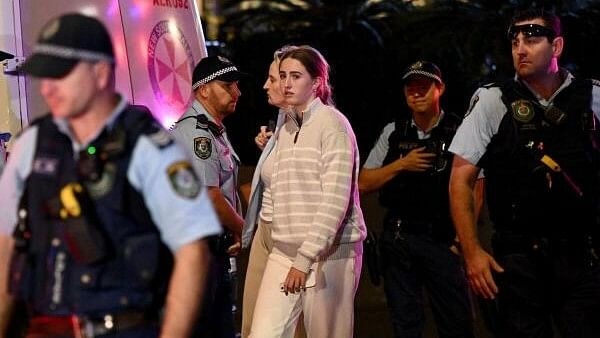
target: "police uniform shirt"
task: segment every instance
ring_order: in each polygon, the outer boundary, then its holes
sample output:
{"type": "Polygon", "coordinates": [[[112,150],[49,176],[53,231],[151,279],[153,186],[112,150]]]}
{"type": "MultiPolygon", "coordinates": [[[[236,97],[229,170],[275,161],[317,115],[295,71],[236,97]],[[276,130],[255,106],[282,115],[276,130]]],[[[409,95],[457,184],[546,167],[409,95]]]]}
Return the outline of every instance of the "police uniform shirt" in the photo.
{"type": "MultiPolygon", "coordinates": [[[[502,93],[500,87],[482,87],[477,90],[471,99],[470,107],[462,123],[459,127],[449,148],[449,151],[462,157],[473,165],[477,164],[486,151],[486,149],[492,138],[498,131],[501,122],[507,111],[506,107],[502,101],[502,93]]],[[[565,80],[556,92],[547,101],[538,95],[528,86],[531,92],[535,94],[540,104],[547,107],[552,104],[554,97],[570,84],[575,78],[565,70],[561,70],[567,73],[565,80]]],[[[594,83],[592,90],[592,101],[590,104],[596,118],[600,120],[600,87],[594,83]]],[[[518,81],[516,75],[514,81],[518,81]]]]}
{"type": "MultiPolygon", "coordinates": [[[[389,149],[389,138],[391,134],[395,129],[395,122],[391,122],[385,126],[380,135],[377,142],[370,152],[368,157],[362,168],[367,169],[374,169],[382,167],[384,161],[389,149]]],[[[440,122],[444,117],[444,112],[442,111],[439,118],[431,129],[427,132],[421,130],[416,124],[413,117],[411,120],[411,126],[417,128],[417,135],[419,140],[428,139],[431,135],[431,131],[438,126],[440,122]]]]}
{"type": "Polygon", "coordinates": [[[233,149],[224,129],[220,135],[216,134],[207,128],[199,125],[195,117],[199,115],[205,115],[209,121],[214,123],[214,119],[205,109],[199,101],[194,100],[192,105],[180,119],[178,123],[173,127],[172,133],[177,140],[181,143],[188,152],[192,160],[192,164],[195,169],[202,184],[209,187],[219,187],[227,201],[235,208],[238,214],[242,215],[241,205],[237,190],[237,183],[239,158],[233,149]]]}
{"type": "MultiPolygon", "coordinates": [[[[177,143],[171,142],[170,136],[162,130],[155,134],[140,136],[132,152],[130,164],[127,171],[127,178],[130,184],[142,194],[146,205],[161,234],[162,241],[174,252],[180,247],[197,239],[221,233],[221,227],[204,188],[198,193],[190,195],[186,193],[187,184],[195,184],[187,181],[185,177],[175,177],[169,173],[181,161],[190,162],[185,152],[177,143]]],[[[0,216],[0,234],[11,235],[17,221],[17,212],[19,201],[24,191],[27,178],[35,170],[53,171],[58,169],[50,163],[44,165],[34,164],[34,157],[37,140],[38,128],[34,125],[24,131],[15,143],[10,158],[0,179],[0,205],[2,209],[0,216]]],[[[75,155],[88,145],[77,144],[71,134],[66,120],[54,119],[60,131],[71,139],[75,155]]],[[[127,102],[122,98],[106,123],[107,128],[111,128],[119,114],[127,107],[127,102]]],[[[102,130],[99,130],[96,139],[102,130]]]]}

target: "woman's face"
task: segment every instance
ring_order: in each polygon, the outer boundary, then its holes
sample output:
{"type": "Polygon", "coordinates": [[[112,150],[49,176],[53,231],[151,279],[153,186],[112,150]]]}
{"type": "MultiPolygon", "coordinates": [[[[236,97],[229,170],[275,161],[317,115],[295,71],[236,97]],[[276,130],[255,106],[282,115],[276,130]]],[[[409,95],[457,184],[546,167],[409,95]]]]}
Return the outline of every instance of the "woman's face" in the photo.
{"type": "Polygon", "coordinates": [[[307,71],[303,64],[298,60],[291,58],[287,58],[280,62],[279,72],[281,87],[285,100],[285,105],[294,107],[298,111],[303,111],[306,107],[315,97],[315,93],[318,83],[318,79],[313,79],[307,71]]]}
{"type": "Polygon", "coordinates": [[[266,92],[269,104],[282,108],[284,104],[284,97],[281,90],[279,72],[279,65],[277,61],[273,61],[269,68],[268,77],[264,83],[263,88],[266,92]]]}

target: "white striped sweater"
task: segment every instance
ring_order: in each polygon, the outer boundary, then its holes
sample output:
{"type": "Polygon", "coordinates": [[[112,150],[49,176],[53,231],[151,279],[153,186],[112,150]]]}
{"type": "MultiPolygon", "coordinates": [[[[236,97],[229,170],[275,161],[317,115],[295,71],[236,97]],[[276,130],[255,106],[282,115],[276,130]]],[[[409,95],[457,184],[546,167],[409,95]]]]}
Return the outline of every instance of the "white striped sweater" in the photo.
{"type": "Polygon", "coordinates": [[[366,229],[360,205],[358,186],[359,155],[355,137],[349,122],[339,111],[322,103],[319,99],[315,99],[304,114],[301,127],[291,115],[285,116],[285,122],[278,134],[277,144],[271,156],[275,156],[271,186],[273,205],[272,237],[274,242],[274,248],[291,257],[295,257],[293,267],[306,272],[312,263],[321,260],[352,257],[362,253],[362,242],[366,235],[366,229]]]}

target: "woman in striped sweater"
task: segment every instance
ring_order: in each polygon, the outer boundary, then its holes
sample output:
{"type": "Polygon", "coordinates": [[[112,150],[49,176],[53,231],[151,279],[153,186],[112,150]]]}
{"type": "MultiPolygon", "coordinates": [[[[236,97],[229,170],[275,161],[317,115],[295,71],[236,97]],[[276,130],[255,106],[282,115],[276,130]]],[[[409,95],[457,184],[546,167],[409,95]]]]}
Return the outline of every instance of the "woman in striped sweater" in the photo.
{"type": "MultiPolygon", "coordinates": [[[[302,313],[308,337],[353,337],[354,296],[357,289],[362,263],[362,242],[367,234],[360,205],[357,181],[359,166],[359,157],[355,136],[347,119],[333,106],[329,81],[329,66],[321,54],[312,47],[302,46],[285,53],[281,58],[279,72],[286,110],[280,117],[271,145],[266,147],[255,173],[246,225],[251,230],[259,217],[261,222],[270,221],[272,247],[261,283],[252,323],[251,337],[291,337],[302,313]]],[[[247,237],[252,231],[245,231],[247,237]]]]}

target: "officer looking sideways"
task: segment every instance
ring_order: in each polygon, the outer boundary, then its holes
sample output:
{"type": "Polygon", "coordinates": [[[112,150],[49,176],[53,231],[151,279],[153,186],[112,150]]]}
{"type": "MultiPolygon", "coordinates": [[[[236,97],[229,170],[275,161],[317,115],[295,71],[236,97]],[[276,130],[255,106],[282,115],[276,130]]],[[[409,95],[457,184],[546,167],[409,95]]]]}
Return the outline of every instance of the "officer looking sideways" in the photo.
{"type": "Polygon", "coordinates": [[[50,21],[43,29],[30,57],[23,66],[23,72],[40,79],[40,91],[51,113],[32,122],[16,141],[10,158],[0,180],[0,242],[1,257],[0,328],[5,329],[10,319],[10,310],[13,298],[26,301],[31,317],[27,337],[79,337],[114,336],[130,338],[149,337],[188,337],[202,299],[210,255],[205,237],[221,233],[219,223],[206,194],[194,173],[185,153],[154,120],[146,109],[129,105],[123,97],[115,92],[115,61],[113,47],[107,30],[97,19],[77,14],[66,14],[50,21]],[[164,304],[164,317],[159,321],[159,312],[164,304]],[[10,295],[3,283],[9,279],[10,295]]]}
{"type": "Polygon", "coordinates": [[[486,86],[477,90],[471,101],[471,108],[457,132],[449,150],[455,154],[450,183],[451,207],[454,223],[462,246],[469,281],[475,293],[484,298],[497,300],[500,317],[500,337],[553,337],[553,321],[563,337],[598,337],[600,330],[600,286],[598,200],[600,194],[597,121],[600,116],[600,89],[598,81],[576,78],[558,64],[565,43],[561,31],[560,19],[553,14],[540,10],[529,10],[516,14],[507,33],[511,46],[515,77],[505,83],[486,86]],[[473,208],[472,187],[481,168],[486,176],[486,195],[495,233],[492,239],[494,257],[483,250],[477,238],[473,208]]]}
{"type": "Polygon", "coordinates": [[[460,117],[441,110],[440,99],[445,89],[439,68],[431,62],[417,60],[403,72],[402,81],[405,98],[410,114],[399,113],[396,121],[386,125],[365,163],[359,177],[359,186],[362,192],[380,191],[380,202],[387,210],[380,242],[384,288],[396,337],[422,337],[424,324],[423,285],[427,289],[440,337],[472,337],[472,319],[467,285],[460,258],[452,249],[455,235],[449,214],[448,185],[452,155],[446,150],[460,121],[460,117]]]}
{"type": "Polygon", "coordinates": [[[208,192],[223,226],[233,235],[233,241],[228,241],[223,237],[213,247],[216,258],[215,273],[217,277],[214,285],[210,285],[211,299],[207,298],[206,308],[212,309],[204,313],[198,327],[198,337],[233,337],[232,294],[232,285],[227,272],[230,265],[229,254],[237,254],[240,248],[239,240],[244,222],[237,185],[239,160],[227,136],[223,123],[223,119],[233,113],[241,93],[238,87],[238,80],[245,74],[237,70],[236,66],[222,56],[210,56],[202,59],[194,69],[193,80],[194,101],[189,109],[174,126],[172,133],[185,147],[193,159],[192,163],[203,185],[207,186],[208,192]]]}

